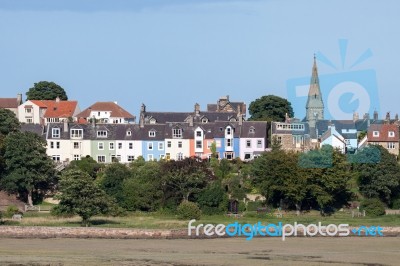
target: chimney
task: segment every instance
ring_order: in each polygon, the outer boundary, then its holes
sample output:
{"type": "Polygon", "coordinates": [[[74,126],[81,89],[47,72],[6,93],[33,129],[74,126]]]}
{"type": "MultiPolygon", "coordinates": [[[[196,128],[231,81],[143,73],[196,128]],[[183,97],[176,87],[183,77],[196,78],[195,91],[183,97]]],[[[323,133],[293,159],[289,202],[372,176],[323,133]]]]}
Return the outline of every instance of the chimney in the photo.
{"type": "Polygon", "coordinates": [[[93,116],[91,120],[91,122],[93,129],[96,125],[96,119],[94,115],[93,116]]]}
{"type": "Polygon", "coordinates": [[[141,112],[145,113],[146,112],[146,108],[145,104],[142,103],[141,108],[141,112]]]}
{"type": "Polygon", "coordinates": [[[55,101],[58,103],[59,101],[60,103],[60,98],[57,96],[55,101]]]}
{"type": "Polygon", "coordinates": [[[68,119],[64,119],[64,131],[66,134],[69,130],[68,123],[68,119]]]}
{"type": "Polygon", "coordinates": [[[398,121],[399,119],[398,113],[396,113],[395,116],[395,120],[398,121]]]}
{"type": "Polygon", "coordinates": [[[364,120],[369,120],[370,118],[369,113],[365,113],[363,117],[364,120]]]}
{"type": "Polygon", "coordinates": [[[200,114],[200,106],[197,102],[194,107],[196,117],[197,116],[200,114]]]}
{"type": "Polygon", "coordinates": [[[239,124],[238,122],[239,126],[241,126],[243,125],[243,115],[240,113],[238,113],[238,120],[239,124]]]}
{"type": "Polygon", "coordinates": [[[189,126],[192,127],[193,127],[194,120],[192,115],[190,115],[188,121],[189,119],[189,126]]]}
{"type": "Polygon", "coordinates": [[[288,114],[289,113],[285,113],[285,123],[289,123],[290,121],[288,114]]]}
{"type": "Polygon", "coordinates": [[[375,121],[378,120],[378,113],[375,109],[373,116],[373,118],[375,121]]]}
{"type": "Polygon", "coordinates": [[[353,115],[353,122],[357,122],[355,121],[359,120],[359,116],[358,112],[354,112],[353,115]]]}
{"type": "Polygon", "coordinates": [[[22,104],[22,94],[20,93],[18,94],[17,95],[17,102],[18,106],[22,104]]]}
{"type": "Polygon", "coordinates": [[[390,124],[390,112],[388,112],[386,113],[385,122],[386,124],[390,124]]]}

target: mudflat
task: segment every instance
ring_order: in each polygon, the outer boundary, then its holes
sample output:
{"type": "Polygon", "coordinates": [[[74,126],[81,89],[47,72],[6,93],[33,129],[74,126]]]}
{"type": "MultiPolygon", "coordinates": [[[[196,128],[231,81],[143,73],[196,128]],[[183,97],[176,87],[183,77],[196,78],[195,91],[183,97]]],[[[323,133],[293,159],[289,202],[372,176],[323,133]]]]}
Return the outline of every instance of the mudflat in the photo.
{"type": "Polygon", "coordinates": [[[0,265],[332,265],[399,265],[400,257],[400,237],[346,237],[340,238],[306,237],[292,238],[283,241],[279,238],[255,238],[249,242],[242,238],[198,239],[76,239],[67,238],[31,239],[0,238],[0,265]]]}

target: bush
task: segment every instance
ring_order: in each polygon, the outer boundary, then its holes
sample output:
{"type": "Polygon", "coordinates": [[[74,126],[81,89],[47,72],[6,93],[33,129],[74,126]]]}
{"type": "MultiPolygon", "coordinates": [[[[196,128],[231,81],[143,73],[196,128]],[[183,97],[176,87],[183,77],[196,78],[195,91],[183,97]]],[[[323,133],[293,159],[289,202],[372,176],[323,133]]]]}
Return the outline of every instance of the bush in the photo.
{"type": "Polygon", "coordinates": [[[400,209],[400,198],[396,199],[395,199],[392,204],[392,209],[400,209]]]}
{"type": "Polygon", "coordinates": [[[178,217],[181,219],[200,219],[201,215],[201,211],[197,204],[189,201],[184,201],[178,206],[177,211],[178,217]]]}
{"type": "Polygon", "coordinates": [[[247,202],[247,211],[257,211],[257,209],[263,207],[263,202],[261,201],[251,201],[247,202]]]}
{"type": "Polygon", "coordinates": [[[19,213],[20,213],[20,212],[17,206],[13,205],[9,205],[11,206],[8,206],[5,214],[5,217],[11,218],[14,214],[19,213]]]}
{"type": "Polygon", "coordinates": [[[377,198],[373,198],[369,199],[365,199],[361,204],[361,210],[365,210],[367,216],[380,216],[385,214],[385,206],[383,202],[382,202],[377,198]]]}

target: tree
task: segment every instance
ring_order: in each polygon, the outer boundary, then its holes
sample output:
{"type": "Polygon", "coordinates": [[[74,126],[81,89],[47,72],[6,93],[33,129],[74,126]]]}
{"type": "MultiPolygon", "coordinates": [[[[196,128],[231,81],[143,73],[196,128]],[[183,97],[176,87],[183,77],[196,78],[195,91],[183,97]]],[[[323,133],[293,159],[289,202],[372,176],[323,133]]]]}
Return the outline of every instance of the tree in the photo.
{"type": "Polygon", "coordinates": [[[68,167],[68,169],[78,169],[88,174],[94,179],[97,177],[97,174],[100,170],[102,166],[101,164],[100,164],[91,157],[90,156],[86,156],[86,157],[79,159],[81,160],[76,160],[72,161],[68,167]]]}
{"type": "Polygon", "coordinates": [[[35,196],[41,197],[49,190],[53,189],[57,179],[56,180],[53,161],[46,155],[46,141],[36,134],[31,132],[15,132],[9,134],[4,141],[4,160],[6,167],[6,172],[1,181],[2,188],[11,193],[19,193],[19,195],[23,200],[27,201],[29,205],[33,205],[32,197],[35,196]]]}
{"type": "Polygon", "coordinates": [[[115,209],[115,205],[111,198],[96,184],[91,176],[84,172],[79,170],[70,170],[63,172],[61,177],[59,187],[60,194],[55,197],[60,200],[59,204],[53,209],[53,214],[58,215],[79,215],[82,219],[82,226],[90,226],[90,218],[99,214],[109,214],[115,209]]]}
{"type": "Polygon", "coordinates": [[[353,158],[353,169],[358,172],[358,182],[360,191],[366,198],[378,198],[383,202],[390,205],[392,200],[396,197],[396,192],[398,192],[400,184],[400,167],[395,156],[391,154],[384,148],[378,145],[373,145],[366,147],[357,153],[353,158]]]}
{"type": "Polygon", "coordinates": [[[41,81],[33,84],[35,85],[31,88],[29,90],[26,94],[27,96],[27,100],[54,100],[58,97],[62,100],[68,100],[67,94],[66,93],[64,89],[60,86],[53,82],[43,81],[41,81]]]}
{"type": "Polygon", "coordinates": [[[294,113],[290,102],[283,98],[277,96],[271,95],[263,96],[250,103],[249,112],[251,116],[249,120],[262,121],[274,121],[281,122],[285,121],[285,116],[287,113],[289,117],[293,117],[294,113]]]}
{"type": "Polygon", "coordinates": [[[265,154],[254,160],[252,169],[253,175],[252,184],[259,188],[261,193],[266,199],[268,203],[282,207],[282,203],[291,207],[295,207],[297,211],[300,211],[307,194],[307,177],[302,169],[298,165],[298,154],[291,152],[286,152],[280,149],[276,149],[265,154]]]}
{"type": "Polygon", "coordinates": [[[131,174],[129,169],[126,165],[118,163],[113,163],[107,167],[104,172],[104,176],[101,178],[100,183],[101,188],[110,196],[116,200],[119,205],[124,201],[123,192],[123,183],[125,179],[129,178],[131,174]]]}
{"type": "Polygon", "coordinates": [[[4,136],[9,134],[11,132],[15,132],[19,130],[20,128],[20,124],[15,114],[11,111],[7,109],[0,109],[0,134],[4,135],[4,136]]]}

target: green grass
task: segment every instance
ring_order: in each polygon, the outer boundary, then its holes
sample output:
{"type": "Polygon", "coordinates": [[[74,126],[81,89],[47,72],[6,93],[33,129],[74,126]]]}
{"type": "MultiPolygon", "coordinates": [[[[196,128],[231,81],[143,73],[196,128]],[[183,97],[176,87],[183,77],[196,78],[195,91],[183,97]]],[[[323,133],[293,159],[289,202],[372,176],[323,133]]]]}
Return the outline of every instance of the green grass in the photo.
{"type": "MultiPolygon", "coordinates": [[[[365,217],[351,218],[351,213],[338,212],[330,216],[323,217],[316,211],[312,211],[297,217],[294,212],[283,212],[283,218],[278,218],[269,214],[262,214],[258,215],[254,212],[245,213],[241,218],[230,217],[223,215],[204,216],[194,224],[204,223],[219,224],[219,223],[226,224],[232,223],[236,221],[243,224],[245,223],[254,224],[258,222],[267,223],[292,223],[296,222],[304,224],[308,224],[321,222],[323,225],[334,224],[348,224],[351,226],[357,226],[364,225],[369,226],[373,225],[388,226],[399,226],[400,215],[388,215],[377,217],[365,217]]],[[[188,220],[179,220],[176,215],[168,214],[134,212],[122,217],[114,217],[98,216],[91,218],[92,227],[127,228],[154,229],[183,229],[187,228],[188,220]]],[[[50,226],[77,227],[81,226],[81,219],[77,216],[67,218],[55,217],[48,213],[29,212],[24,214],[22,221],[13,221],[10,219],[3,219],[5,225],[38,226],[50,226]]]]}

